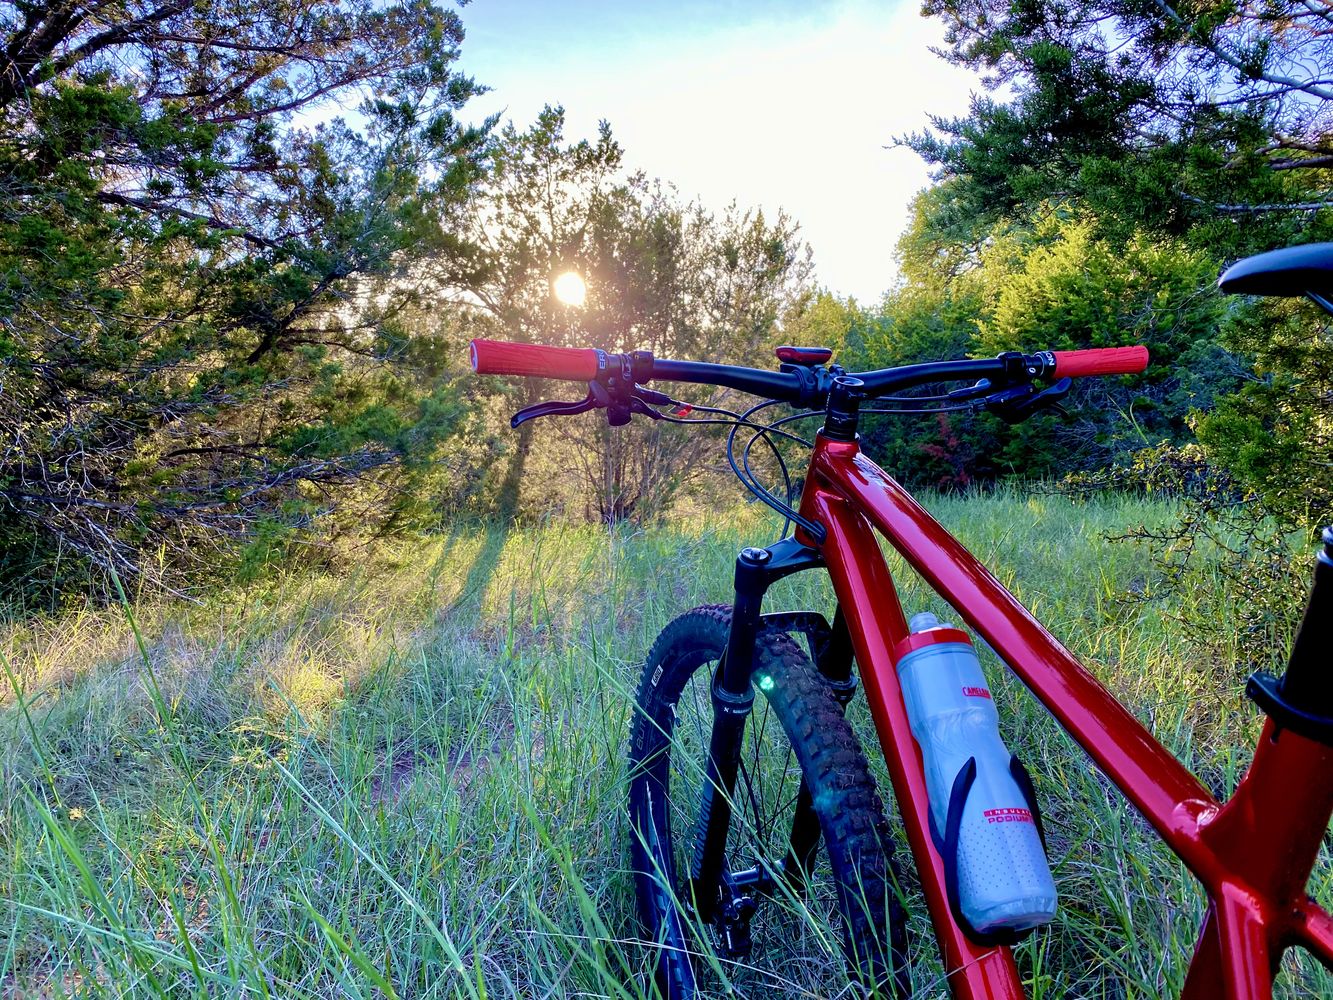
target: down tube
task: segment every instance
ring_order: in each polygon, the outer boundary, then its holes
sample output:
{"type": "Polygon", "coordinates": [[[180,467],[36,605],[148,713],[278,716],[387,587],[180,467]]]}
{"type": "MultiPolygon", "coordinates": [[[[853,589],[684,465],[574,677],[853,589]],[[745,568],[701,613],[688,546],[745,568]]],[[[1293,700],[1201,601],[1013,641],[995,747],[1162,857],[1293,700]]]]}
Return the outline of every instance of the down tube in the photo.
{"type": "Polygon", "coordinates": [[[822,550],[839,604],[846,616],[866,698],[882,744],[898,806],[935,931],[954,1000],[1021,1000],[1026,996],[1009,949],[976,945],[968,939],[954,921],[947,899],[943,865],[929,834],[929,803],[920,752],[911,732],[891,652],[894,643],[906,635],[907,627],[875,535],[869,524],[840,497],[811,485],[807,501],[829,533],[822,550]]]}
{"type": "Polygon", "coordinates": [[[855,446],[821,441],[811,464],[820,481],[849,500],[994,649],[1194,872],[1204,875],[1216,861],[1199,836],[1199,828],[1216,814],[1218,805],[1204,786],[1139,723],[970,553],[926,512],[901,486],[857,450],[855,446]]]}

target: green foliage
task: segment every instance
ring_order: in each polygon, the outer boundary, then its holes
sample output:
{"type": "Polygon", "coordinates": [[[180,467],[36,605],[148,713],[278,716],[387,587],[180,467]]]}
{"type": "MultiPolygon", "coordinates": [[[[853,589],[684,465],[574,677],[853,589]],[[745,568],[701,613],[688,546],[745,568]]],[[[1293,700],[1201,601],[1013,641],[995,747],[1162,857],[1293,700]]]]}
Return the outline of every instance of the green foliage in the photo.
{"type": "MultiPolygon", "coordinates": [[[[1327,367],[1327,330],[1310,307],[1225,304],[1208,288],[1224,263],[1264,249],[1333,237],[1331,108],[1333,95],[1317,68],[1328,64],[1328,15],[1297,2],[1146,6],[1123,0],[1005,0],[927,0],[922,11],[944,22],[949,59],[985,72],[1007,88],[1007,99],[977,96],[968,115],[904,140],[937,166],[942,183],[919,203],[925,224],[903,258],[910,285],[922,286],[920,246],[934,254],[955,285],[972,269],[985,286],[973,349],[985,354],[1003,347],[1081,347],[1146,342],[1155,361],[1136,391],[1112,386],[1091,400],[1077,440],[1063,427],[1057,451],[1090,468],[1123,458],[1138,443],[1183,442],[1195,426],[1208,456],[1288,523],[1306,525],[1333,515],[1325,483],[1331,409],[1327,367]]],[[[1001,466],[1014,467],[1037,441],[1027,427],[995,441],[1001,466]]]]}
{"type": "MultiPolygon", "coordinates": [[[[864,315],[848,334],[848,348],[839,361],[851,370],[867,370],[967,356],[974,340],[980,301],[972,281],[944,282],[929,280],[922,283],[909,283],[887,295],[876,313],[864,315]]],[[[967,414],[952,414],[935,419],[866,416],[862,433],[867,446],[882,465],[908,484],[962,487],[979,478],[993,477],[994,471],[986,459],[990,422],[967,414]]],[[[908,244],[913,234],[908,233],[900,247],[908,244]]]]}
{"type": "Polygon", "coordinates": [[[872,428],[866,436],[896,473],[910,482],[953,488],[1006,475],[1046,476],[1102,467],[1152,442],[1189,440],[1193,412],[1240,384],[1240,367],[1217,340],[1225,303],[1210,287],[1216,260],[1180,240],[1139,232],[1114,242],[1094,215],[1046,205],[1023,222],[1007,221],[988,226],[961,218],[952,180],[918,197],[914,224],[899,245],[904,282],[884,300],[878,318],[849,340],[853,367],[871,368],[966,356],[993,356],[1007,350],[1070,350],[1145,343],[1154,361],[1144,378],[1077,382],[1062,415],[1047,413],[1012,427],[987,414],[951,414],[936,424],[896,419],[872,428]]]}
{"type": "MultiPolygon", "coordinates": [[[[463,271],[429,262],[425,268],[474,304],[459,320],[478,336],[613,351],[648,350],[661,357],[771,366],[781,319],[793,320],[810,301],[810,254],[791,219],[731,207],[717,214],[682,200],[671,187],[622,169],[623,152],[604,122],[595,140],[565,141],[563,109],[547,107],[528,130],[505,126],[490,152],[489,175],[469,204],[469,234],[478,249],[463,271]],[[552,281],[567,270],[579,273],[588,285],[582,306],[564,306],[553,294],[552,281]]],[[[534,515],[551,510],[604,522],[657,517],[694,484],[717,440],[699,429],[642,420],[611,429],[602,410],[581,417],[529,424],[504,439],[513,446],[502,462],[493,463],[487,485],[498,513],[534,515]]],[[[543,399],[582,397],[583,387],[529,380],[525,388],[503,379],[491,416],[497,424],[514,410],[543,399]]],[[[698,403],[705,398],[681,385],[666,388],[698,403]]]]}
{"type": "Polygon", "coordinates": [[[35,5],[0,21],[6,64],[0,80],[0,336],[4,359],[0,417],[8,447],[0,458],[0,546],[5,552],[4,584],[63,580],[72,561],[129,576],[211,562],[218,541],[251,537],[348,505],[372,525],[379,517],[363,500],[366,489],[392,496],[463,422],[463,399],[441,397],[440,361],[404,347],[400,321],[421,291],[397,280],[405,250],[462,253],[448,217],[478,175],[486,130],[463,126],[455,116],[478,87],[453,70],[463,30],[456,14],[424,0],[346,3],[127,5],[68,18],[59,7],[35,5]],[[337,117],[314,125],[330,101],[361,101],[359,132],[337,117]]]}
{"type": "Polygon", "coordinates": [[[1327,17],[1294,0],[1260,4],[1237,0],[1217,5],[1144,5],[1125,0],[1018,0],[926,0],[922,12],[943,21],[951,60],[982,70],[1011,89],[1011,100],[975,97],[970,114],[957,120],[937,120],[935,133],[913,136],[907,141],[948,175],[966,180],[960,195],[975,216],[991,219],[1019,213],[1051,198],[1075,200],[1124,233],[1137,226],[1180,235],[1206,226],[1213,252],[1237,255],[1294,241],[1310,221],[1294,210],[1274,211],[1280,206],[1308,205],[1326,200],[1328,168],[1327,111],[1333,96],[1316,68],[1328,62],[1327,17]]]}
{"type": "Polygon", "coordinates": [[[1229,347],[1252,358],[1255,377],[1246,381],[1240,391],[1219,401],[1215,409],[1199,417],[1198,438],[1212,456],[1262,499],[1267,510],[1287,524],[1307,526],[1333,523],[1333,478],[1329,474],[1329,457],[1333,452],[1333,328],[1312,306],[1301,301],[1266,301],[1237,305],[1223,332],[1229,347]]]}
{"type": "Polygon", "coordinates": [[[990,307],[980,329],[978,348],[984,351],[1012,350],[1036,343],[1054,351],[1118,346],[1128,341],[1147,345],[1158,365],[1172,366],[1192,343],[1215,330],[1220,313],[1218,297],[1207,290],[1217,266],[1215,259],[1173,241],[1140,233],[1114,244],[1097,236],[1095,220],[1048,210],[1036,216],[1026,229],[1001,234],[983,259],[983,270],[999,272],[987,279],[990,307]]]}
{"type": "Polygon", "coordinates": [[[1074,350],[1144,343],[1153,362],[1143,378],[1078,382],[1068,407],[1073,416],[1052,428],[1053,421],[1036,421],[1013,428],[1001,442],[1000,465],[1048,473],[1071,467],[1100,467],[1135,449],[1160,440],[1180,441],[1189,437],[1189,416],[1215,381],[1182,365],[1182,356],[1215,345],[1223,301],[1209,286],[1218,266],[1210,256],[1169,238],[1141,233],[1115,243],[1097,234],[1096,219],[1047,211],[1036,215],[1029,228],[1000,235],[986,254],[982,270],[999,272],[993,278],[986,274],[988,307],[979,320],[974,352],[983,355],[1022,349],[1074,350]]]}

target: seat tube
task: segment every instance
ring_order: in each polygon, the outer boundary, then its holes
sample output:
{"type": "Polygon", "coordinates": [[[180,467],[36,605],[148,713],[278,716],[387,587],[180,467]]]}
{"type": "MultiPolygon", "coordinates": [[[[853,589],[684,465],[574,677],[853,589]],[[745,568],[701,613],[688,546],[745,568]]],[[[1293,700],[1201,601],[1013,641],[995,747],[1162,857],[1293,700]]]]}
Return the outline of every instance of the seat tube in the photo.
{"type": "Polygon", "coordinates": [[[1333,806],[1333,668],[1328,655],[1329,622],[1333,612],[1333,528],[1323,530],[1323,549],[1318,554],[1310,597],[1292,649],[1285,674],[1280,679],[1258,671],[1250,677],[1246,692],[1269,717],[1248,771],[1208,831],[1220,848],[1233,854],[1253,882],[1282,897],[1300,899],[1324,838],[1333,806]],[[1254,852],[1246,849],[1255,843],[1284,845],[1281,851],[1254,852]]]}

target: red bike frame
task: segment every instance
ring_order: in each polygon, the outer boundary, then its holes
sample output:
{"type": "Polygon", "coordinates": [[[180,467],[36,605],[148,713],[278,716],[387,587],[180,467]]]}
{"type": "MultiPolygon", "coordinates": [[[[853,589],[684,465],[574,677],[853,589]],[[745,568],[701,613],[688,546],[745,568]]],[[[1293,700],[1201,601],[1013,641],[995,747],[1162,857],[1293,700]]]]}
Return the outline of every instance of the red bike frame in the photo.
{"type": "Polygon", "coordinates": [[[1010,948],[973,944],[954,920],[946,895],[944,867],[929,832],[927,789],[919,749],[912,736],[892,653],[909,632],[875,530],[991,645],[1202,883],[1210,902],[1182,996],[1187,1000],[1267,1000],[1282,952],[1294,945],[1302,945],[1333,970],[1333,918],[1306,895],[1306,886],[1333,808],[1333,749],[1267,722],[1249,770],[1226,805],[1222,805],[954,538],[853,443],[818,436],[801,502],[801,515],[827,527],[820,549],[848,624],[865,689],[955,1000],[1015,1000],[1026,996],[1010,948]]]}

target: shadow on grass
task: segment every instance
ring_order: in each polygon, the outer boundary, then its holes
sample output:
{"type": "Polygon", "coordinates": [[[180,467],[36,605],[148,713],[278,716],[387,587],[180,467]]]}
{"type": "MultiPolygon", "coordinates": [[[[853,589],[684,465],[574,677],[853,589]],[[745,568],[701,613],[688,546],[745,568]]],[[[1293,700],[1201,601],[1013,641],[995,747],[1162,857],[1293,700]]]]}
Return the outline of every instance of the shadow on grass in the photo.
{"type": "Polygon", "coordinates": [[[507,524],[499,526],[478,526],[476,531],[484,537],[471,563],[463,575],[463,582],[450,610],[473,604],[479,605],[498,566],[506,544],[511,534],[511,529],[507,524]]]}

